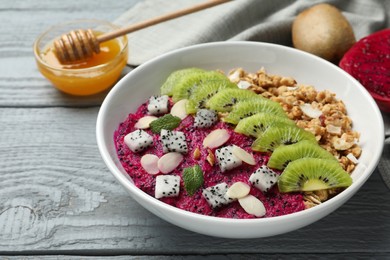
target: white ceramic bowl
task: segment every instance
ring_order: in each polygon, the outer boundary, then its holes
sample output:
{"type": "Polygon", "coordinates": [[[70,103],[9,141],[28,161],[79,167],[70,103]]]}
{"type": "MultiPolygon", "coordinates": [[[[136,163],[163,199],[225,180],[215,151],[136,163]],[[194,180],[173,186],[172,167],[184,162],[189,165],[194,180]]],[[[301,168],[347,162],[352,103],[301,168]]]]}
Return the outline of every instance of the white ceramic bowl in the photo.
{"type": "Polygon", "coordinates": [[[309,54],[290,48],[272,44],[249,42],[218,42],[198,45],[181,49],[165,54],[146,63],[133,70],[114,86],[107,96],[102,105],[97,120],[97,141],[100,152],[107,166],[114,176],[138,203],[156,215],[173,224],[192,231],[207,235],[230,238],[253,238],[270,236],[280,234],[294,230],[312,223],[324,217],[339,207],[358,191],[374,170],[382,152],[384,141],[384,129],[383,120],[376,104],[368,92],[355,80],[348,74],[329,62],[309,54]],[[169,74],[175,70],[187,67],[198,67],[211,70],[220,69],[226,72],[234,68],[241,67],[247,71],[254,72],[264,67],[268,73],[294,77],[299,83],[313,85],[319,90],[327,89],[337,94],[337,97],[344,101],[349,114],[353,121],[354,129],[361,133],[360,143],[363,149],[358,165],[352,175],[353,184],[340,194],[320,205],[310,209],[284,216],[260,219],[229,219],[205,216],[185,211],[166,204],[148,195],[136,187],[121,165],[117,157],[113,139],[114,132],[120,123],[132,112],[152,95],[159,93],[159,88],[169,74]]]}

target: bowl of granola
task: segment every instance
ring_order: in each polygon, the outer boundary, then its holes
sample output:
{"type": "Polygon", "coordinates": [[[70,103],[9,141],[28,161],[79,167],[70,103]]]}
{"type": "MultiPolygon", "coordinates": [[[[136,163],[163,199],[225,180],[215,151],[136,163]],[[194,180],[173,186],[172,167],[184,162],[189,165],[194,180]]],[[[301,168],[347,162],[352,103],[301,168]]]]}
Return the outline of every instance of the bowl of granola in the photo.
{"type": "Polygon", "coordinates": [[[230,238],[253,238],[270,236],[289,232],[310,224],[324,217],[338,208],[356,193],[369,177],[375,168],[382,152],[384,140],[384,127],[380,111],[371,96],[356,80],[333,64],[312,55],[287,47],[272,44],[249,42],[218,42],[197,45],[173,51],[156,58],[135,69],[118,82],[106,97],[99,111],[96,130],[98,147],[108,169],[134,200],[157,216],[180,227],[206,235],[230,238]]]}

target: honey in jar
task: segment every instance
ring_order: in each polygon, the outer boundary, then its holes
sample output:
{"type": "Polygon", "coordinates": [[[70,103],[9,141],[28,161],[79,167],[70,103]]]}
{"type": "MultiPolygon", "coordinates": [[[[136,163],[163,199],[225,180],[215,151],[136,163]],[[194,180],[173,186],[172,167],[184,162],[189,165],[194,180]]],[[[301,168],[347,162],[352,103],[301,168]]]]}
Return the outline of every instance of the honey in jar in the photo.
{"type": "MultiPolygon", "coordinates": [[[[100,44],[100,52],[85,60],[70,63],[62,64],[56,56],[53,47],[53,39],[44,46],[40,42],[40,37],[36,42],[34,48],[38,68],[43,75],[58,89],[69,94],[81,96],[96,94],[114,85],[120,76],[123,69],[126,64],[128,55],[127,50],[127,40],[126,35],[118,38],[104,42],[100,44]]],[[[97,35],[104,33],[100,31],[93,31],[97,35]]]]}

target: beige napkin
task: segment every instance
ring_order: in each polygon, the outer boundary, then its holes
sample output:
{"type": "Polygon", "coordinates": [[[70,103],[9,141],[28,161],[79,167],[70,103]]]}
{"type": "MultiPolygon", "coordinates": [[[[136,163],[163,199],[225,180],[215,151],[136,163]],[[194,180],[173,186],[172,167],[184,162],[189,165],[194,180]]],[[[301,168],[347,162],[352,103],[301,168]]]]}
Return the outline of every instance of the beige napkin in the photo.
{"type": "MultiPolygon", "coordinates": [[[[390,1],[376,0],[335,0],[331,1],[305,0],[292,1],[284,0],[236,0],[166,22],[129,34],[129,65],[138,65],[168,51],[195,44],[214,41],[237,40],[262,41],[291,46],[291,24],[296,14],[308,7],[321,2],[327,2],[338,7],[352,24],[355,34],[358,39],[382,28],[390,27],[390,20],[388,16],[390,12],[390,1]]],[[[119,25],[125,26],[177,10],[201,3],[208,0],[182,0],[178,1],[156,0],[145,0],[138,3],[113,22],[119,25]]]]}

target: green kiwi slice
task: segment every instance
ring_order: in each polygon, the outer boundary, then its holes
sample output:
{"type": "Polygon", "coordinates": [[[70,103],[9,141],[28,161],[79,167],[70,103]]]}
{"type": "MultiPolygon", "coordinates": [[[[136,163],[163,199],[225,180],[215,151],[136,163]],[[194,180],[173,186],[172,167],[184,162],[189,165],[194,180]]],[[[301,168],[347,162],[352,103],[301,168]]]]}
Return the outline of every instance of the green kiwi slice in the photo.
{"type": "Polygon", "coordinates": [[[288,125],[276,127],[270,127],[253,142],[252,146],[252,150],[256,151],[265,152],[272,152],[281,145],[287,145],[296,143],[302,140],[307,140],[312,142],[317,143],[315,136],[311,133],[307,131],[296,126],[288,125]]]}
{"type": "Polygon", "coordinates": [[[258,113],[248,117],[247,117],[239,121],[239,122],[235,128],[235,132],[243,134],[247,136],[251,136],[257,138],[270,127],[282,127],[285,125],[290,125],[294,126],[296,125],[294,121],[286,117],[281,117],[276,115],[265,113],[258,113]]]}
{"type": "Polygon", "coordinates": [[[349,187],[352,183],[352,179],[348,173],[344,171],[337,161],[333,160],[314,158],[302,158],[289,163],[288,165],[278,179],[278,187],[280,192],[308,191],[312,191],[326,189],[342,187],[349,187]]]}
{"type": "Polygon", "coordinates": [[[329,152],[317,144],[307,140],[303,140],[294,144],[282,146],[280,146],[274,150],[268,161],[267,166],[271,168],[282,170],[291,162],[301,158],[318,158],[332,160],[337,161],[335,157],[329,152]]]}
{"type": "Polygon", "coordinates": [[[219,72],[215,71],[205,71],[207,72],[190,73],[192,74],[183,76],[181,80],[177,82],[177,84],[173,87],[172,92],[172,98],[174,102],[184,99],[188,99],[196,88],[201,85],[208,81],[214,81],[218,80],[223,81],[228,81],[230,82],[228,78],[223,74],[219,72]]]}
{"type": "Polygon", "coordinates": [[[238,124],[241,119],[248,117],[261,112],[272,114],[281,117],[287,117],[287,115],[279,103],[273,101],[265,98],[258,98],[254,100],[252,99],[242,101],[234,105],[232,110],[227,116],[223,118],[223,121],[233,124],[238,124]]]}
{"type": "Polygon", "coordinates": [[[198,68],[187,68],[183,69],[177,70],[171,73],[163,84],[160,89],[162,95],[165,95],[172,96],[174,86],[178,84],[183,78],[184,77],[192,74],[196,74],[201,72],[205,72],[205,70],[198,68]]]}
{"type": "Polygon", "coordinates": [[[236,89],[232,88],[232,89],[228,88],[230,89],[225,89],[219,92],[209,99],[207,103],[206,102],[206,107],[219,112],[227,112],[231,111],[234,105],[244,100],[253,99],[264,99],[264,98],[251,91],[237,88],[236,89]]]}
{"type": "Polygon", "coordinates": [[[197,110],[201,108],[205,108],[206,103],[210,98],[221,90],[223,89],[232,88],[238,88],[236,84],[233,83],[228,80],[210,80],[204,82],[193,90],[189,98],[189,102],[187,102],[186,110],[188,114],[191,114],[196,113],[197,110]]]}

